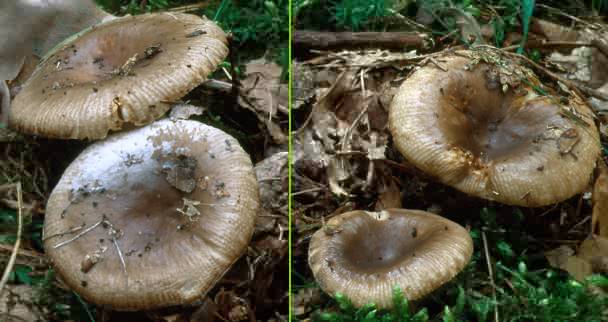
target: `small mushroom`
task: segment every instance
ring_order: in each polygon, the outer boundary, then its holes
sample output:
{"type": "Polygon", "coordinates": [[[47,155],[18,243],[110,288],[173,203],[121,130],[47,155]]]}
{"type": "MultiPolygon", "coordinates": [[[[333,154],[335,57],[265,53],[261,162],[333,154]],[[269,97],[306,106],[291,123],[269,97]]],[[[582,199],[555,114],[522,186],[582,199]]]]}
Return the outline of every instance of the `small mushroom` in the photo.
{"type": "Polygon", "coordinates": [[[69,166],[52,192],[47,205],[44,229],[44,247],[56,270],[70,287],[89,301],[119,310],[137,310],[184,304],[194,301],[210,290],[235,261],[244,253],[252,235],[259,206],[258,188],[251,161],[235,139],[219,130],[196,121],[182,120],[173,121],[164,119],[141,128],[111,136],[88,147],[69,166]]]}
{"type": "Polygon", "coordinates": [[[482,62],[476,63],[471,59],[458,54],[439,58],[437,64],[428,64],[415,72],[402,84],[392,103],[389,115],[389,125],[396,147],[412,164],[446,184],[471,195],[508,204],[534,207],[547,205],[562,201],[584,190],[588,184],[600,151],[599,135],[590,108],[576,95],[568,99],[551,95],[541,96],[531,85],[535,83],[531,72],[523,68],[502,70],[503,66],[482,62]],[[508,84],[508,79],[515,79],[519,85],[508,84]]]}
{"type": "Polygon", "coordinates": [[[228,53],[226,35],[220,28],[208,19],[187,14],[173,13],[161,13],[119,18],[93,27],[75,38],[61,44],[60,48],[44,59],[14,99],[9,118],[9,125],[19,131],[46,137],[72,139],[97,139],[105,137],[109,131],[119,130],[129,124],[139,126],[149,123],[163,115],[170,107],[170,103],[177,100],[206,79],[228,53]]]}
{"type": "Polygon", "coordinates": [[[390,209],[379,212],[351,211],[332,218],[326,224],[324,228],[314,233],[310,242],[309,255],[309,264],[316,280],[324,291],[333,296],[336,292],[340,292],[350,299],[355,306],[361,306],[371,302],[382,308],[392,307],[392,290],[399,286],[410,301],[420,299],[457,275],[469,261],[473,251],[473,244],[469,233],[461,226],[445,218],[424,211],[400,209],[390,209]]]}

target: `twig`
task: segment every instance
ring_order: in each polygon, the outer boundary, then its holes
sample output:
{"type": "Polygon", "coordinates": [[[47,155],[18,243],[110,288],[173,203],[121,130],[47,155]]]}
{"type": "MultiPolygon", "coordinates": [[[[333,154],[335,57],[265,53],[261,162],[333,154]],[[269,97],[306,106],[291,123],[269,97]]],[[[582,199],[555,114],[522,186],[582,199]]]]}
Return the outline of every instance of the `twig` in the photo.
{"type": "Polygon", "coordinates": [[[491,263],[490,255],[489,253],[487,240],[485,232],[482,230],[481,235],[482,233],[482,238],[484,247],[484,251],[489,275],[492,288],[493,298],[495,310],[494,308],[494,313],[495,322],[499,322],[499,316],[497,299],[496,292],[496,285],[494,279],[493,271],[491,263]]]}
{"type": "Polygon", "coordinates": [[[18,220],[17,235],[13,250],[10,257],[1,279],[0,282],[0,296],[1,296],[5,285],[8,280],[11,271],[15,263],[19,249],[21,241],[22,229],[23,222],[22,207],[22,197],[21,182],[18,182],[16,186],[17,190],[18,206],[18,212],[17,210],[18,220]]]}
{"type": "Polygon", "coordinates": [[[201,2],[195,4],[185,5],[168,9],[168,11],[173,12],[179,12],[183,13],[196,11],[200,10],[209,6],[209,5],[210,4],[205,1],[201,2]]]}
{"type": "MultiPolygon", "coordinates": [[[[45,257],[43,253],[40,253],[36,251],[24,249],[20,249],[18,256],[25,257],[33,258],[34,259],[45,260],[45,257]]],[[[0,244],[0,252],[11,252],[12,254],[13,248],[13,247],[4,244],[0,244]]]]}
{"type": "Polygon", "coordinates": [[[95,228],[101,224],[105,221],[105,219],[101,219],[101,220],[94,224],[88,228],[84,230],[72,238],[69,239],[54,246],[52,247],[55,249],[59,248],[68,244],[76,240],[82,236],[95,228]]]}
{"type": "Polygon", "coordinates": [[[420,49],[427,49],[432,42],[431,38],[428,34],[412,32],[322,32],[302,30],[294,31],[293,44],[294,48],[304,48],[323,49],[332,48],[355,47],[389,48],[402,49],[405,47],[412,47],[420,49]]]}
{"type": "Polygon", "coordinates": [[[43,242],[49,239],[60,236],[65,236],[63,235],[74,233],[84,228],[84,222],[83,225],[72,228],[69,230],[64,232],[58,233],[48,236],[44,236],[42,239],[43,242]]]}
{"type": "Polygon", "coordinates": [[[326,188],[322,187],[318,187],[316,188],[312,188],[304,190],[298,191],[292,193],[292,196],[296,196],[308,193],[318,192],[326,190],[326,188]]]}
{"type": "MultiPolygon", "coordinates": [[[[544,41],[528,40],[526,43],[526,48],[544,48],[548,47],[553,48],[566,48],[587,47],[598,47],[599,50],[598,45],[591,42],[567,41],[544,41]]],[[[506,51],[511,51],[516,49],[521,45],[517,44],[518,45],[513,45],[500,48],[506,51]]]]}
{"type": "Polygon", "coordinates": [[[125,261],[121,250],[115,237],[114,238],[113,236],[112,241],[117,251],[125,276],[127,285],[128,285],[128,274],[125,261]]]}
{"type": "Polygon", "coordinates": [[[594,25],[590,23],[574,16],[570,15],[559,9],[543,4],[536,4],[537,8],[538,7],[544,8],[557,14],[560,15],[587,26],[592,26],[594,25]]]}

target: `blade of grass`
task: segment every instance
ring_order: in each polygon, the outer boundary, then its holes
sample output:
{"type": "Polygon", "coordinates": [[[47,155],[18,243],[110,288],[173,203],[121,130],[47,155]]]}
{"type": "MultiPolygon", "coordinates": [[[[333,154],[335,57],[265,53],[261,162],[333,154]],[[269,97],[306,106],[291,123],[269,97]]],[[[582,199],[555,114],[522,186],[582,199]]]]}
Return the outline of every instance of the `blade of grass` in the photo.
{"type": "Polygon", "coordinates": [[[522,11],[521,13],[522,17],[522,21],[523,35],[522,40],[520,46],[517,51],[518,54],[522,54],[525,45],[527,41],[529,29],[529,25],[532,17],[535,4],[535,0],[522,0],[522,11]]]}
{"type": "Polygon", "coordinates": [[[217,22],[222,12],[226,5],[229,0],[222,0],[222,1],[214,17],[213,21],[217,22]]]}

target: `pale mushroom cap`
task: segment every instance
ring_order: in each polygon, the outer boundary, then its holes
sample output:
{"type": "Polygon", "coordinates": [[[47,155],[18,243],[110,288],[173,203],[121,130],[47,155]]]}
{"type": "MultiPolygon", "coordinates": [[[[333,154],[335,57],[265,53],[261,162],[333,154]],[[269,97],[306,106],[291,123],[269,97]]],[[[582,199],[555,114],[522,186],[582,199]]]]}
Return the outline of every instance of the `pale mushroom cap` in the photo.
{"type": "Polygon", "coordinates": [[[178,99],[205,80],[228,53],[226,35],[220,28],[208,19],[186,14],[170,13],[161,13],[119,18],[96,26],[74,39],[65,43],[42,63],[26,83],[13,102],[10,117],[10,125],[17,130],[46,137],[80,139],[96,139],[105,137],[109,131],[121,129],[124,124],[144,125],[163,115],[170,107],[169,103],[178,99]]]}
{"type": "Polygon", "coordinates": [[[578,98],[571,98],[568,102],[560,103],[558,98],[537,95],[524,81],[517,91],[510,89],[504,94],[500,86],[488,78],[492,68],[486,63],[478,63],[470,70],[464,70],[471,60],[460,56],[447,56],[440,59],[440,64],[449,71],[444,71],[430,63],[412,74],[401,86],[392,103],[389,115],[389,126],[397,149],[413,164],[442,182],[471,195],[508,204],[533,207],[547,205],[561,201],[583,191],[588,184],[600,151],[599,136],[590,108],[578,98]]]}
{"type": "Polygon", "coordinates": [[[357,307],[373,302],[380,308],[392,307],[392,290],[399,286],[409,300],[420,299],[454,277],[466,266],[473,252],[473,244],[469,233],[461,226],[445,218],[424,211],[400,209],[391,209],[379,212],[353,211],[331,218],[326,225],[312,236],[309,251],[309,264],[316,280],[324,291],[333,296],[338,292],[343,293],[357,307]]]}
{"type": "Polygon", "coordinates": [[[235,139],[219,130],[195,121],[180,120],[176,121],[161,120],[139,129],[114,135],[85,149],[67,169],[52,193],[47,204],[44,231],[45,251],[59,274],[70,287],[89,301],[121,310],[136,310],[183,304],[194,301],[210,290],[235,261],[244,253],[252,235],[259,206],[258,188],[251,161],[235,139]],[[105,222],[63,246],[58,246],[90,228],[106,218],[105,222]],[[113,243],[110,227],[118,231],[117,246],[113,243]],[[121,263],[118,247],[125,261],[126,275],[121,263]],[[96,255],[100,260],[92,264],[96,255]]]}

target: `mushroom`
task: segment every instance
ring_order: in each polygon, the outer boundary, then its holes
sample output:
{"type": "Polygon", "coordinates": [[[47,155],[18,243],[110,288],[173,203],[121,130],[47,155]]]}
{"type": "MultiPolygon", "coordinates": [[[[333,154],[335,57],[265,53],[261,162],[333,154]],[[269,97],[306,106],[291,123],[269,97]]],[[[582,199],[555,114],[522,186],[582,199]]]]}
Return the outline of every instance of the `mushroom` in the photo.
{"type": "Polygon", "coordinates": [[[409,300],[417,300],[449,281],[461,271],[469,261],[473,251],[473,244],[469,233],[461,226],[447,219],[431,213],[417,210],[391,209],[379,212],[352,211],[331,218],[322,229],[314,233],[310,242],[309,255],[309,264],[316,280],[324,291],[333,296],[339,292],[349,298],[355,306],[362,306],[369,303],[374,303],[381,308],[392,307],[392,289],[399,286],[409,300]]]}
{"type": "Polygon", "coordinates": [[[93,27],[72,40],[62,43],[60,48],[44,59],[14,99],[9,118],[9,125],[19,131],[53,138],[76,139],[102,139],[111,131],[119,130],[126,125],[142,126],[162,116],[170,107],[170,103],[182,97],[193,88],[203,82],[227,54],[226,37],[223,31],[210,20],[187,14],[173,13],[161,13],[119,18],[93,27]]]}
{"type": "Polygon", "coordinates": [[[495,63],[486,63],[488,53],[463,52],[438,58],[436,64],[429,64],[417,70],[402,84],[392,102],[389,117],[389,125],[396,147],[412,164],[446,184],[471,195],[507,204],[534,207],[556,203],[583,191],[588,184],[600,151],[599,135],[590,108],[575,94],[569,99],[549,94],[543,96],[535,91],[540,83],[530,71],[507,60],[491,56],[495,63]]]}
{"type": "Polygon", "coordinates": [[[120,310],[137,310],[184,304],[202,298],[244,252],[252,236],[259,205],[257,183],[250,158],[234,138],[219,130],[195,121],[164,119],[138,129],[113,135],[88,147],[69,166],[52,192],[47,203],[43,237],[45,250],[54,267],[66,284],[90,302],[120,310]]]}

